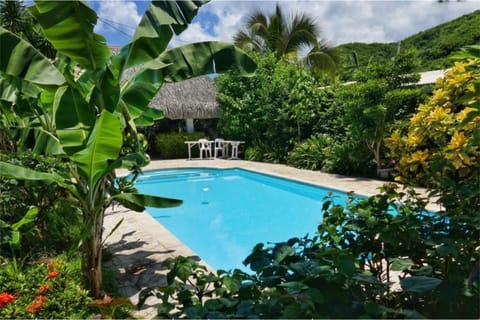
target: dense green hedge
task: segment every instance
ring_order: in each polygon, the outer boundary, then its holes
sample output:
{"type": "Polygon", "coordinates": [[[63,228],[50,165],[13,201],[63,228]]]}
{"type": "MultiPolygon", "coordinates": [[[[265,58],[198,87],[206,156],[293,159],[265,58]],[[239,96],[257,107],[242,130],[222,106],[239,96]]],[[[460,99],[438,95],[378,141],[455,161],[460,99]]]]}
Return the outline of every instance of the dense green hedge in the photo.
{"type": "MultiPolygon", "coordinates": [[[[155,139],[155,152],[163,159],[175,159],[188,158],[188,150],[187,145],[183,142],[188,141],[194,141],[202,138],[206,138],[206,135],[202,132],[195,132],[193,133],[178,133],[158,134],[155,139]]],[[[199,157],[199,152],[198,148],[192,148],[192,157],[199,157]]]]}
{"type": "Polygon", "coordinates": [[[216,78],[216,84],[218,92],[218,100],[221,106],[221,115],[217,128],[219,135],[237,140],[245,141],[245,157],[250,160],[262,161],[276,163],[285,163],[289,151],[293,148],[295,144],[309,138],[313,134],[322,133],[323,128],[329,127],[329,122],[325,118],[326,109],[332,104],[332,95],[330,90],[318,90],[319,82],[309,71],[302,68],[285,60],[278,60],[272,55],[263,56],[252,54],[258,66],[255,74],[250,77],[239,77],[232,73],[225,73],[216,78]]]}

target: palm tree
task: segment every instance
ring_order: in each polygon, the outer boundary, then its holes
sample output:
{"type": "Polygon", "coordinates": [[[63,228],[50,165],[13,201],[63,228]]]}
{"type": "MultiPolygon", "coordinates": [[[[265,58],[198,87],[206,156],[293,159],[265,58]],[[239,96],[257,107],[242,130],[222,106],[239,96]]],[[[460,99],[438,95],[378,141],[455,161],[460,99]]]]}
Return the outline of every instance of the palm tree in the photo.
{"type": "Polygon", "coordinates": [[[58,51],[55,64],[30,43],[0,26],[1,61],[0,66],[0,124],[14,122],[8,129],[34,136],[23,144],[39,154],[54,154],[69,162],[71,178],[66,179],[56,174],[41,172],[0,161],[0,177],[22,180],[46,181],[57,184],[67,190],[71,201],[82,214],[84,229],[78,243],[81,254],[81,277],[84,285],[96,299],[101,297],[101,271],[103,236],[103,219],[107,206],[115,201],[133,210],[143,211],[145,206],[169,207],[181,204],[178,200],[140,194],[131,188],[124,190],[114,183],[115,170],[121,168],[131,169],[134,176],[149,162],[136,126],[146,126],[163,117],[163,113],[148,106],[164,83],[176,82],[211,73],[221,73],[231,70],[244,74],[253,72],[256,66],[253,60],[241,50],[228,43],[212,42],[193,43],[173,48],[168,47],[170,40],[184,31],[207,0],[174,1],[151,1],[131,41],[114,54],[108,48],[104,37],[93,31],[98,18],[95,11],[83,0],[67,1],[36,0],[29,11],[49,41],[58,51]],[[122,81],[124,70],[139,66],[127,82],[122,81]],[[27,98],[30,107],[35,107],[39,112],[32,113],[23,110],[27,98]],[[13,107],[20,102],[23,108],[13,107]]]}
{"type": "Polygon", "coordinates": [[[237,33],[234,37],[234,41],[235,45],[245,50],[255,51],[265,53],[269,51],[273,52],[278,59],[285,57],[290,60],[298,61],[298,55],[299,51],[309,50],[305,57],[298,62],[305,66],[317,70],[335,71],[336,67],[337,58],[332,49],[328,46],[326,42],[317,38],[320,33],[320,29],[312,18],[305,14],[296,14],[290,18],[284,15],[280,7],[277,2],[275,11],[272,15],[268,16],[261,12],[254,12],[248,19],[245,28],[237,33]]]}

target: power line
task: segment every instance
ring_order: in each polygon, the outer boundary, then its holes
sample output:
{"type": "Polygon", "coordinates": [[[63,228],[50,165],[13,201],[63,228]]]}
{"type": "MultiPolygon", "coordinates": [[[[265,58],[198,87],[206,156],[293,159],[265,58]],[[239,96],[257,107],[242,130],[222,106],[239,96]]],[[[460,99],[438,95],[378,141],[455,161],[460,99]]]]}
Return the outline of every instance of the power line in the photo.
{"type": "MultiPolygon", "coordinates": [[[[132,30],[134,30],[137,28],[125,24],[119,23],[109,19],[101,17],[98,17],[98,19],[115,30],[129,37],[132,35],[125,32],[125,31],[118,27],[118,25],[121,26],[128,28],[132,30]]],[[[191,42],[183,40],[178,36],[174,36],[174,40],[180,43],[187,44],[191,42]]]]}
{"type": "Polygon", "coordinates": [[[103,21],[107,21],[114,24],[126,27],[127,28],[134,30],[137,28],[130,25],[125,24],[115,21],[102,17],[99,17],[99,19],[103,21]]]}
{"type": "Polygon", "coordinates": [[[109,22],[109,20],[108,19],[100,18],[99,16],[99,19],[107,25],[126,36],[130,37],[132,35],[125,32],[125,31],[119,28],[115,25],[116,23],[109,22]]]}

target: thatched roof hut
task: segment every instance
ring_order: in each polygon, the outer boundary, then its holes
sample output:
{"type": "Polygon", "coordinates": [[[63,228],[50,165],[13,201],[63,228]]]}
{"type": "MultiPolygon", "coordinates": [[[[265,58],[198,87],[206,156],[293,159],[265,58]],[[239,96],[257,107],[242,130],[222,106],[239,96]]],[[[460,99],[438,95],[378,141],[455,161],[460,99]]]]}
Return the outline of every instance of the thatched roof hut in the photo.
{"type": "MultiPolygon", "coordinates": [[[[219,117],[219,105],[216,99],[216,89],[213,80],[208,76],[202,76],[175,83],[165,83],[160,90],[158,94],[154,97],[150,103],[150,107],[162,110],[167,118],[174,120],[183,119],[187,121],[187,131],[193,131],[193,119],[207,119],[219,117]]],[[[125,79],[130,78],[141,67],[138,66],[125,70],[123,77],[125,79]]],[[[119,52],[120,47],[110,46],[111,51],[115,54],[119,52]]]]}
{"type": "Polygon", "coordinates": [[[159,92],[152,100],[150,106],[162,110],[167,118],[172,119],[190,119],[188,118],[202,119],[219,118],[219,105],[216,99],[216,89],[213,80],[208,76],[202,76],[175,83],[165,83],[162,87],[159,92]]]}

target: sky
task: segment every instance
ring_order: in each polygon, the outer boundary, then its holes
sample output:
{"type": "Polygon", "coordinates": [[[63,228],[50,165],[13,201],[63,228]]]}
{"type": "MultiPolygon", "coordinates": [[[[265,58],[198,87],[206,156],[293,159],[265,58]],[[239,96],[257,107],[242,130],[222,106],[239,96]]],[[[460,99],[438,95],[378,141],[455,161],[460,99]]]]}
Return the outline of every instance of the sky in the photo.
{"type": "MultiPolygon", "coordinates": [[[[380,43],[397,42],[409,36],[480,9],[480,0],[453,0],[441,2],[434,0],[352,0],[304,0],[254,1],[214,0],[200,8],[199,12],[188,29],[171,41],[170,45],[174,47],[189,43],[203,41],[221,41],[232,42],[232,38],[245,24],[246,19],[256,10],[260,10],[267,15],[271,14],[278,2],[285,14],[305,13],[315,20],[321,31],[321,38],[332,46],[351,42],[380,43]]],[[[106,37],[108,45],[124,45],[128,43],[150,1],[108,0],[101,1],[88,1],[89,5],[97,12],[99,19],[95,31],[106,37]]]]}

